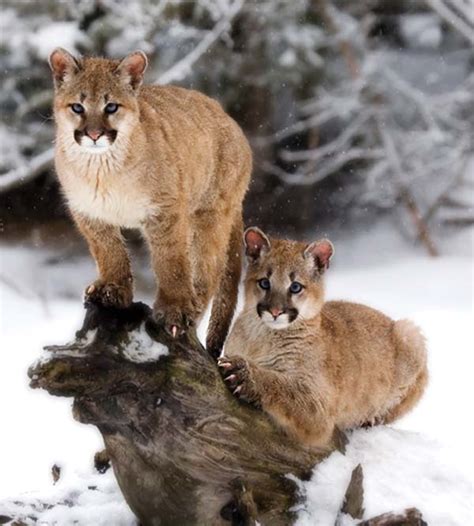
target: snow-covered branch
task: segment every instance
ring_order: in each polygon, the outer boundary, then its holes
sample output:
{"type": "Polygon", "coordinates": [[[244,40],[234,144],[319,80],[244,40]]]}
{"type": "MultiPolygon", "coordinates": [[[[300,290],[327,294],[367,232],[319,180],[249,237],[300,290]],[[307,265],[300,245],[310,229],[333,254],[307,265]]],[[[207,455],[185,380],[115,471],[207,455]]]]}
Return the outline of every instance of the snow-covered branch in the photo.
{"type": "MultiPolygon", "coordinates": [[[[415,103],[426,124],[427,127],[432,129],[439,130],[438,126],[427,102],[426,98],[422,92],[411,85],[397,74],[391,69],[387,67],[381,67],[384,74],[393,85],[404,95],[415,103]]],[[[381,61],[382,65],[383,61],[381,61]]]]}
{"type": "Polygon", "coordinates": [[[310,186],[320,182],[329,176],[336,173],[347,164],[352,161],[361,160],[372,160],[381,158],[383,153],[378,149],[372,149],[353,148],[342,152],[330,160],[315,167],[313,163],[308,164],[306,170],[304,169],[291,173],[275,165],[266,163],[262,167],[266,172],[274,175],[287,184],[297,186],[310,186]]]}
{"type": "Polygon", "coordinates": [[[275,144],[285,139],[318,127],[337,117],[339,113],[333,108],[328,108],[307,118],[298,121],[290,126],[288,126],[270,135],[257,137],[252,141],[258,146],[264,146],[270,144],[275,144]]]}
{"type": "Polygon", "coordinates": [[[182,80],[191,73],[193,66],[229,28],[232,20],[240,11],[245,0],[234,0],[230,5],[226,6],[227,10],[219,21],[215,25],[213,29],[209,31],[193,50],[167,70],[158,76],[156,83],[161,84],[167,84],[171,82],[182,80]]]}
{"type": "Polygon", "coordinates": [[[50,148],[32,159],[24,165],[17,168],[0,176],[0,193],[5,193],[15,189],[31,181],[52,167],[54,158],[54,148],[50,148]]]}
{"type": "Polygon", "coordinates": [[[455,5],[463,15],[470,13],[470,16],[466,16],[466,20],[461,17],[455,10],[450,7],[446,1],[440,0],[425,0],[427,4],[457,31],[462,35],[472,44],[474,44],[474,25],[472,17],[473,8],[471,3],[469,12],[469,7],[462,5],[462,2],[455,2],[455,5]]]}
{"type": "Polygon", "coordinates": [[[447,203],[456,189],[456,177],[473,151],[472,106],[474,102],[474,76],[469,80],[469,54],[461,40],[442,39],[441,17],[426,6],[442,10],[471,40],[474,15],[469,0],[430,0],[414,14],[401,6],[391,20],[398,28],[404,44],[402,51],[388,38],[371,32],[382,19],[363,1],[357,8],[332,0],[263,0],[256,2],[241,0],[146,0],[128,3],[121,0],[102,0],[77,4],[61,3],[61,7],[33,5],[18,9],[12,1],[3,16],[5,52],[2,56],[10,74],[2,81],[2,158],[0,164],[0,194],[20,187],[52,167],[52,122],[44,114],[52,93],[46,58],[52,47],[61,46],[79,53],[119,57],[138,47],[150,56],[148,79],[163,84],[180,81],[219,99],[243,127],[256,152],[257,178],[268,179],[255,187],[248,198],[253,204],[259,200],[261,188],[273,187],[271,177],[290,185],[316,185],[330,177],[341,190],[331,198],[356,206],[385,208],[400,202],[400,189],[392,175],[390,155],[377,128],[374,116],[381,114],[403,165],[404,180],[418,201],[423,217],[448,185],[447,203]],[[424,27],[419,40],[409,36],[424,27]],[[443,67],[437,70],[442,55],[443,67]],[[420,59],[419,45],[424,49],[420,59]]]}
{"type": "Polygon", "coordinates": [[[334,140],[320,147],[314,149],[295,151],[282,151],[281,158],[288,162],[303,161],[317,161],[327,156],[336,154],[336,153],[345,151],[347,146],[371,116],[371,111],[364,111],[363,113],[359,114],[345,130],[334,140]]]}

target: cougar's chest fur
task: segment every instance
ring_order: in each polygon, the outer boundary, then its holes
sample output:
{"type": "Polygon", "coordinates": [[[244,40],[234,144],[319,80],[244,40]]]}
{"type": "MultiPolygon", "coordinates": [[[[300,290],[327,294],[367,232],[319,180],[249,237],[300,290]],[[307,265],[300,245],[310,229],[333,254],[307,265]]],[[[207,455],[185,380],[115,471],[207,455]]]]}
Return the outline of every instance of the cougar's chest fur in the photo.
{"type": "Polygon", "coordinates": [[[157,212],[157,206],[152,206],[150,196],[143,191],[143,185],[138,184],[135,180],[137,175],[117,163],[107,154],[85,156],[83,163],[70,163],[67,169],[62,171],[61,181],[69,204],[72,209],[90,218],[97,219],[116,226],[128,228],[140,228],[149,215],[157,212]]]}

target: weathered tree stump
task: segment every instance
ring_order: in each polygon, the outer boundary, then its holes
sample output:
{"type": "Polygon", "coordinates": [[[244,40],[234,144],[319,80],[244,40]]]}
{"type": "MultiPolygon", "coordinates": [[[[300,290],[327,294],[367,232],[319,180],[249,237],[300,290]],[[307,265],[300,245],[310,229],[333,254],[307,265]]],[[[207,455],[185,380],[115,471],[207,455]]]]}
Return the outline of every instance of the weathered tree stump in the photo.
{"type": "Polygon", "coordinates": [[[304,448],[275,427],[264,413],[235,399],[226,389],[215,363],[198,341],[194,333],[177,340],[171,340],[151,318],[149,307],[137,302],[129,309],[118,311],[89,304],[83,327],[72,344],[46,348],[47,356],[30,368],[31,387],[45,389],[52,395],[74,397],[73,413],[76,419],[83,423],[96,425],[102,434],[119,485],[127,502],[143,525],[234,524],[291,524],[293,517],[292,507],[298,500],[297,486],[287,475],[305,478],[325,453],[304,448]],[[169,351],[167,355],[152,359],[162,343],[169,351]]]}

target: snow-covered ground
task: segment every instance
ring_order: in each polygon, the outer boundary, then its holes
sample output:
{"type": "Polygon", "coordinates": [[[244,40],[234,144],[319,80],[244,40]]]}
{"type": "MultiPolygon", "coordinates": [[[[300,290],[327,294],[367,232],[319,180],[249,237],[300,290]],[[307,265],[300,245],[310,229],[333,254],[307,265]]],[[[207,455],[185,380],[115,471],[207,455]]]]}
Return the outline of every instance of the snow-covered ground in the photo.
{"type": "MultiPolygon", "coordinates": [[[[444,250],[448,255],[432,260],[419,251],[414,255],[394,249],[379,253],[386,245],[371,234],[336,246],[336,260],[328,275],[328,297],[360,301],[381,309],[393,317],[411,317],[422,327],[428,339],[431,380],[425,397],[412,413],[392,427],[353,431],[346,455],[335,453],[315,469],[312,479],[301,487],[307,498],[300,511],[298,525],[333,525],[353,468],[360,462],[364,467],[366,517],[389,511],[415,506],[421,510],[430,526],[465,526],[472,521],[472,485],[473,473],[471,401],[473,397],[472,366],[474,362],[473,305],[473,280],[472,237],[463,240],[464,250],[444,250]]],[[[0,365],[0,514],[11,516],[20,510],[14,501],[27,502],[32,512],[39,502],[62,503],[42,513],[42,524],[94,524],[135,525],[133,516],[124,503],[111,472],[100,476],[93,471],[93,454],[103,446],[96,428],[79,424],[72,419],[70,400],[55,398],[28,387],[27,367],[39,357],[42,344],[67,342],[79,326],[83,315],[79,295],[85,284],[93,278],[93,265],[83,257],[51,267],[51,255],[43,250],[11,245],[1,247],[0,280],[1,340],[0,365]],[[62,467],[61,479],[54,486],[51,474],[53,463],[62,467]],[[67,506],[72,500],[80,505],[67,506]]]]}

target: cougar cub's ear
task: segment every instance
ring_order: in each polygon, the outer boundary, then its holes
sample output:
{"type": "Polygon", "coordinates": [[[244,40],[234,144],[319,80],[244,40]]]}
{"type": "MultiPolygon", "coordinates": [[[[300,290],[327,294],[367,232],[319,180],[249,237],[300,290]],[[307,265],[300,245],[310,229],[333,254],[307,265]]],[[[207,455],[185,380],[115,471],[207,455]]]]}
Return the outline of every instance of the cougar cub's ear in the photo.
{"type": "Polygon", "coordinates": [[[304,258],[312,258],[316,267],[319,272],[324,272],[329,266],[329,262],[334,253],[334,247],[332,243],[327,239],[323,239],[312,243],[308,245],[304,252],[304,258]]]}
{"type": "Polygon", "coordinates": [[[63,48],[57,48],[49,55],[49,64],[52,71],[55,84],[57,88],[69,77],[80,71],[80,65],[77,59],[63,48]]]}
{"type": "Polygon", "coordinates": [[[147,57],[143,51],[135,51],[123,59],[117,67],[116,71],[120,76],[124,82],[130,84],[133,89],[137,89],[141,84],[143,80],[143,76],[148,64],[148,60],[147,57]]]}
{"type": "Polygon", "coordinates": [[[266,235],[257,227],[251,227],[244,231],[244,240],[246,251],[246,255],[251,261],[255,261],[260,258],[261,255],[267,253],[270,249],[270,242],[266,235]]]}

